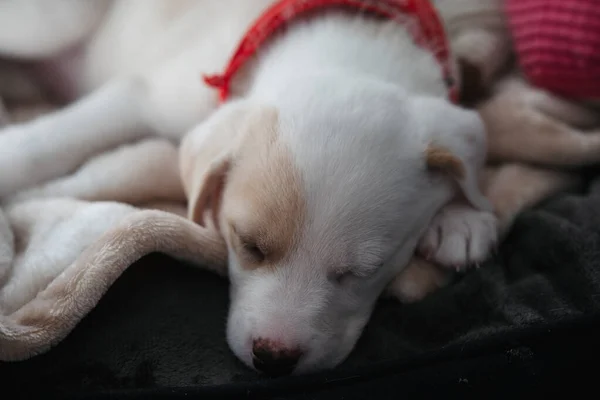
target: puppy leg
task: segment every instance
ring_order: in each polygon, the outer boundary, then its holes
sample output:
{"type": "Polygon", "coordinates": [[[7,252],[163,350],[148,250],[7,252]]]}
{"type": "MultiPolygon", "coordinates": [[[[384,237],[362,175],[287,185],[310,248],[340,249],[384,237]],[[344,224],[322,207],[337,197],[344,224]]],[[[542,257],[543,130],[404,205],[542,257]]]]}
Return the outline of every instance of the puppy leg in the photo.
{"type": "Polygon", "coordinates": [[[564,123],[580,129],[590,129],[600,125],[600,113],[583,106],[554,96],[546,92],[532,89],[531,98],[532,96],[532,105],[543,114],[547,115],[552,118],[562,121],[564,123]]]}
{"type": "Polygon", "coordinates": [[[12,57],[27,59],[38,59],[50,57],[74,45],[82,39],[97,26],[102,17],[113,1],[47,0],[2,0],[0,4],[0,54],[12,57]]]}
{"type": "Polygon", "coordinates": [[[8,198],[7,202],[12,203],[37,198],[60,197],[69,197],[92,201],[115,201],[138,205],[143,203],[159,201],[185,203],[185,198],[178,168],[178,152],[175,146],[166,140],[160,139],[149,139],[132,145],[127,145],[91,159],[72,175],[49,182],[41,186],[30,189],[8,198]]]}
{"type": "Polygon", "coordinates": [[[483,178],[483,184],[484,192],[493,204],[498,221],[498,231],[500,239],[507,234],[512,226],[514,220],[519,213],[526,209],[533,207],[543,200],[562,191],[575,187],[581,183],[581,179],[578,174],[552,170],[523,164],[512,163],[486,168],[483,178]]]}
{"type": "Polygon", "coordinates": [[[586,126],[598,121],[598,116],[582,107],[564,101],[531,87],[516,78],[511,78],[509,82],[504,83],[497,94],[480,106],[479,110],[488,130],[488,157],[489,161],[514,162],[522,162],[563,167],[589,165],[600,161],[600,129],[587,132],[571,127],[566,123],[573,123],[580,126],[586,126]]]}
{"type": "Polygon", "coordinates": [[[417,251],[421,256],[442,266],[459,270],[485,261],[500,239],[510,228],[516,215],[526,208],[532,207],[540,201],[579,182],[577,175],[520,164],[507,164],[496,167],[488,167],[484,172],[481,185],[485,195],[491,202],[494,208],[494,214],[477,210],[464,202],[454,202],[444,207],[433,219],[427,231],[419,243],[417,251]]]}
{"type": "MultiPolygon", "coordinates": [[[[543,112],[548,112],[581,125],[592,123],[594,116],[581,107],[556,99],[549,95],[528,86],[516,78],[512,78],[501,86],[500,91],[479,109],[488,129],[488,159],[495,160],[523,161],[540,164],[564,166],[576,166],[600,161],[600,131],[585,133],[572,128],[543,112]]],[[[484,192],[496,207],[496,215],[476,210],[466,203],[453,203],[445,207],[434,218],[419,244],[419,254],[442,265],[459,269],[465,266],[477,264],[485,260],[498,239],[498,232],[503,233],[507,230],[516,214],[523,208],[570,184],[574,179],[572,175],[521,165],[507,165],[498,169],[496,178],[490,179],[484,192]],[[526,189],[511,188],[521,181],[526,189]]]]}
{"type": "Polygon", "coordinates": [[[447,285],[452,281],[453,272],[439,267],[430,262],[428,262],[419,257],[413,257],[408,266],[393,279],[386,289],[383,295],[387,297],[391,297],[396,299],[403,303],[411,303],[419,301],[426,297],[426,296],[447,285]]]}
{"type": "MultiPolygon", "coordinates": [[[[572,174],[544,169],[521,164],[507,164],[496,167],[490,167],[486,169],[482,177],[484,191],[494,206],[498,220],[498,234],[500,238],[507,234],[515,218],[521,211],[534,206],[545,198],[579,184],[580,179],[576,174],[572,174]]],[[[388,286],[384,295],[395,298],[404,303],[419,301],[435,291],[451,283],[453,274],[451,270],[416,256],[411,259],[409,264],[388,286]]]]}
{"type": "Polygon", "coordinates": [[[0,133],[0,198],[51,179],[56,178],[72,171],[90,157],[98,153],[125,143],[137,140],[150,133],[150,129],[145,122],[144,106],[146,85],[141,81],[132,79],[112,82],[83,99],[64,109],[44,116],[27,123],[7,126],[0,133]]]}

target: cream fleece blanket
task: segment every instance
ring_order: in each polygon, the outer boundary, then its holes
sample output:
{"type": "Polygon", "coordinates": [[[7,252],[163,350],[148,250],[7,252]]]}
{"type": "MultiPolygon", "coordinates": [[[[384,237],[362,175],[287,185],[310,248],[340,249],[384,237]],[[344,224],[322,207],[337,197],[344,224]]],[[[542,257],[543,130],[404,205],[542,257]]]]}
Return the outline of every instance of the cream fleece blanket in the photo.
{"type": "MultiPolygon", "coordinates": [[[[218,235],[185,219],[185,201],[177,170],[177,151],[174,145],[166,141],[155,139],[132,144],[92,159],[71,175],[18,194],[10,199],[3,199],[0,208],[0,361],[23,360],[47,350],[65,337],[97,303],[110,286],[129,265],[149,253],[161,252],[180,260],[214,269],[218,273],[225,273],[226,247],[218,235]],[[114,184],[128,184],[132,191],[125,194],[114,193],[114,184]],[[112,170],[129,158],[132,166],[125,171],[112,170]],[[135,207],[129,204],[145,204],[154,201],[158,203],[135,207]],[[151,180],[137,179],[141,176],[152,176],[151,180]],[[69,197],[56,197],[59,192],[69,197]]],[[[0,180],[10,177],[10,171],[0,171],[0,180]]],[[[8,121],[6,112],[0,121],[8,121]]]]}

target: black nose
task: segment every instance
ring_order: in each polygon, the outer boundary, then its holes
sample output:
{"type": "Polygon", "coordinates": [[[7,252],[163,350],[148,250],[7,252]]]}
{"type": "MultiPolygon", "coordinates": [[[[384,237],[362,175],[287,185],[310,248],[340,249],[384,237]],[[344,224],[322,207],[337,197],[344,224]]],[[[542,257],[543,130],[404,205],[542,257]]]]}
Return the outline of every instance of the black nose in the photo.
{"type": "Polygon", "coordinates": [[[292,349],[280,348],[261,340],[256,340],[253,345],[253,364],[256,369],[270,376],[281,376],[291,374],[298,363],[302,353],[299,349],[292,349]]]}

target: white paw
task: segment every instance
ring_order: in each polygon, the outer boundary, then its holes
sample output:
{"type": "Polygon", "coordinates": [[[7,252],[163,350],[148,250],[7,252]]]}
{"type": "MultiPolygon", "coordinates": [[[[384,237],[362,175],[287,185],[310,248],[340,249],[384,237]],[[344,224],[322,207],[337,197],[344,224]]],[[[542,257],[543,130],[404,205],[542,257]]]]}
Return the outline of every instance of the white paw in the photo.
{"type": "Polygon", "coordinates": [[[452,204],[443,208],[433,219],[428,229],[419,242],[418,251],[423,257],[442,266],[459,270],[481,263],[487,258],[496,244],[498,237],[497,219],[493,213],[477,210],[468,205],[458,204],[452,204]]]}

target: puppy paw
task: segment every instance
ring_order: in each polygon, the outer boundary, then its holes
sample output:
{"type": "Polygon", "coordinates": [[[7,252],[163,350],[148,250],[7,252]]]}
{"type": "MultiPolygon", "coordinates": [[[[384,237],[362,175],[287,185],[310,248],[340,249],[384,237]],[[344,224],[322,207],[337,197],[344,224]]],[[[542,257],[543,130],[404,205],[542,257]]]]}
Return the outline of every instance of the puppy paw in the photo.
{"type": "Polygon", "coordinates": [[[483,262],[488,256],[496,244],[498,237],[497,219],[493,213],[477,210],[468,205],[460,204],[452,204],[443,208],[433,219],[428,229],[419,242],[418,251],[421,256],[444,267],[451,268],[458,271],[483,262]]]}

